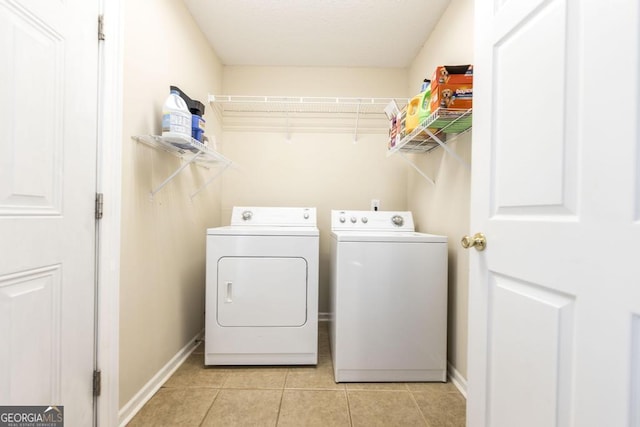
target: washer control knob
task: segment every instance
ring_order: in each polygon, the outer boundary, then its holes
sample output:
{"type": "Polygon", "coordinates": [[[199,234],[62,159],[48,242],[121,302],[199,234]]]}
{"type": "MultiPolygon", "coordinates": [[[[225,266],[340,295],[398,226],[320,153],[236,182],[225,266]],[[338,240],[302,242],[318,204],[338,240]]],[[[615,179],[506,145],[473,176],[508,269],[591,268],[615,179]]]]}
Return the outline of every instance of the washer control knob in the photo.
{"type": "Polygon", "coordinates": [[[365,224],[368,223],[368,218],[366,217],[362,217],[361,220],[361,222],[365,224]]]}
{"type": "Polygon", "coordinates": [[[303,215],[304,219],[309,219],[310,216],[308,211],[305,211],[303,215]]]}
{"type": "Polygon", "coordinates": [[[352,216],[350,220],[351,222],[355,224],[357,222],[357,218],[354,216],[352,216]]]}
{"type": "Polygon", "coordinates": [[[394,225],[399,227],[403,225],[404,221],[403,217],[399,215],[394,215],[391,219],[391,220],[394,225]]]}
{"type": "Polygon", "coordinates": [[[346,219],[344,216],[341,216],[340,215],[339,220],[341,223],[345,223],[346,219]]]}
{"type": "Polygon", "coordinates": [[[244,211],[242,214],[242,219],[245,221],[247,221],[251,219],[253,215],[254,214],[250,211],[244,211]]]}

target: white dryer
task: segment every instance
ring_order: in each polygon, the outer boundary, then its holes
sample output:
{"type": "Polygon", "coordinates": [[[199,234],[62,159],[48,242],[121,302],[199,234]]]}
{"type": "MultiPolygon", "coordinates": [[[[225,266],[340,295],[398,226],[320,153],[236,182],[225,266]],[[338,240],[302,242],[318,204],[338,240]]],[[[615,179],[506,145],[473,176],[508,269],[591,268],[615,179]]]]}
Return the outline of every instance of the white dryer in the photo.
{"type": "Polygon", "coordinates": [[[319,232],[316,223],[316,209],[310,208],[234,207],[230,226],[207,229],[206,259],[205,365],[265,365],[288,364],[317,364],[319,232]]]}
{"type": "Polygon", "coordinates": [[[411,212],[353,211],[332,211],[331,258],[330,338],[336,382],[446,381],[447,309],[447,237],[415,232],[411,212]]]}

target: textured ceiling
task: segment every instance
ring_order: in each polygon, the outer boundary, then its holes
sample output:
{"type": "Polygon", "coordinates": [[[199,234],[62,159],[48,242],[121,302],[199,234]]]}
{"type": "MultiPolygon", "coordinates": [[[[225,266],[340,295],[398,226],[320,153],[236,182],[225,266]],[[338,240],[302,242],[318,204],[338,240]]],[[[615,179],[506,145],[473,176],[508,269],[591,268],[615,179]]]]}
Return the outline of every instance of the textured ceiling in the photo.
{"type": "Polygon", "coordinates": [[[408,67],[417,54],[451,0],[184,0],[191,13],[224,65],[313,66],[342,67],[408,67]]]}

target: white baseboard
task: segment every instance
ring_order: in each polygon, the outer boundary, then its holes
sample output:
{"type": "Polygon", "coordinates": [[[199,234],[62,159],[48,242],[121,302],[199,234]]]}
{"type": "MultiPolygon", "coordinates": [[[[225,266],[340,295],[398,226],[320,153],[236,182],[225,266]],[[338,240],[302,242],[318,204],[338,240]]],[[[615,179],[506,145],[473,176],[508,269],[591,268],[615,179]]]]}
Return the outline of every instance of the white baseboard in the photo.
{"type": "Polygon", "coordinates": [[[466,400],[467,394],[467,382],[465,378],[448,362],[448,375],[449,379],[456,387],[465,398],[466,400]]]}
{"type": "Polygon", "coordinates": [[[124,427],[142,408],[171,376],[182,364],[187,358],[197,347],[204,336],[204,329],[193,338],[163,367],[153,376],[131,400],[120,409],[118,416],[120,427],[124,427]]]}

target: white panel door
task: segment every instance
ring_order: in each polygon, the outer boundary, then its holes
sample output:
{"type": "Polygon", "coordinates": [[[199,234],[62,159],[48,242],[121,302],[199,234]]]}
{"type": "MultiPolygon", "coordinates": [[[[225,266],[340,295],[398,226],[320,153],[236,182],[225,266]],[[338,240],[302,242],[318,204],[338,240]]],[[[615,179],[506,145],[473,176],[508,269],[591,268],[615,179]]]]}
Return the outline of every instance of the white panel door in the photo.
{"type": "Polygon", "coordinates": [[[590,1],[568,0],[475,0],[475,77],[471,233],[484,232],[488,243],[485,251],[471,253],[469,303],[468,425],[500,427],[591,426],[640,426],[640,182],[639,101],[640,3],[636,0],[590,1]]]}
{"type": "Polygon", "coordinates": [[[282,326],[297,327],[304,325],[307,319],[308,268],[305,258],[289,257],[224,257],[218,260],[217,293],[217,310],[216,314],[218,325],[225,327],[278,327],[282,326]]]}
{"type": "Polygon", "coordinates": [[[0,0],[0,94],[0,237],[0,404],[5,405],[64,405],[65,420],[69,426],[87,426],[93,423],[92,373],[94,364],[94,311],[95,231],[94,204],[96,183],[97,41],[98,2],[94,0],[0,0]]]}

